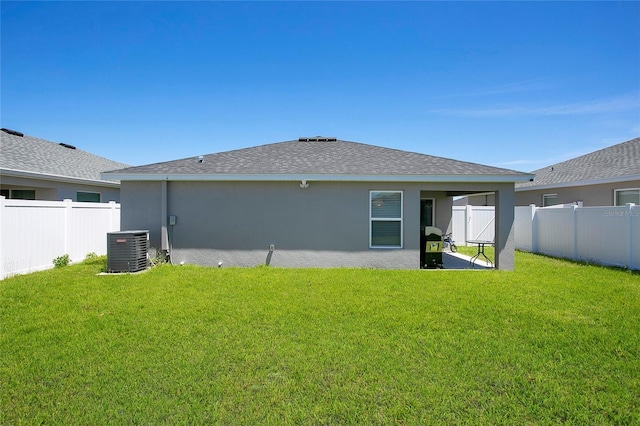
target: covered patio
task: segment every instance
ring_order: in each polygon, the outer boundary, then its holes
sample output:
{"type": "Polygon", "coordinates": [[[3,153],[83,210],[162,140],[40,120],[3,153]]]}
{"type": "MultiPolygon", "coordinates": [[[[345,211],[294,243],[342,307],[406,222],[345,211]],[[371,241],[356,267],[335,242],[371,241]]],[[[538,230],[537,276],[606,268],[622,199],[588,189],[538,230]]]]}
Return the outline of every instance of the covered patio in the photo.
{"type": "Polygon", "coordinates": [[[493,270],[495,266],[481,259],[478,259],[471,263],[471,256],[466,255],[459,253],[454,253],[447,251],[442,252],[443,268],[433,269],[423,269],[427,271],[446,270],[493,270]]]}

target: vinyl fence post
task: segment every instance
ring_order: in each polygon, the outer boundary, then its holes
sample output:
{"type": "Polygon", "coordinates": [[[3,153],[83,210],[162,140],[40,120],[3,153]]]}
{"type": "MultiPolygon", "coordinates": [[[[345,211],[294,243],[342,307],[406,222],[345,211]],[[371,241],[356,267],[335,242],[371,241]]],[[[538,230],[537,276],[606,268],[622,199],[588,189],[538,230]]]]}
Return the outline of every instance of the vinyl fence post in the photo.
{"type": "Polygon", "coordinates": [[[578,233],[577,214],[577,210],[579,207],[578,208],[575,204],[572,208],[573,210],[572,220],[573,230],[573,255],[572,259],[575,261],[579,260],[578,259],[578,233]]]}
{"type": "Polygon", "coordinates": [[[467,245],[467,241],[472,238],[469,237],[471,230],[471,224],[473,213],[473,206],[468,204],[465,207],[465,226],[464,243],[465,247],[467,245]]]}
{"type": "Polygon", "coordinates": [[[3,215],[5,207],[5,197],[0,195],[0,280],[5,279],[5,261],[3,249],[2,244],[2,235],[6,235],[4,229],[5,223],[3,219],[3,215]]]}
{"type": "Polygon", "coordinates": [[[70,237],[70,231],[71,227],[70,222],[72,214],[71,215],[72,203],[72,199],[63,199],[65,211],[64,216],[64,250],[63,254],[69,254],[68,252],[70,237]]]}
{"type": "Polygon", "coordinates": [[[116,206],[116,201],[109,201],[109,208],[110,206],[109,215],[109,231],[119,231],[119,229],[115,229],[116,206]]]}
{"type": "Polygon", "coordinates": [[[537,208],[534,203],[529,205],[530,211],[530,217],[531,219],[529,231],[531,235],[531,253],[538,253],[537,228],[537,218],[536,214],[537,208]]]}
{"type": "Polygon", "coordinates": [[[640,265],[634,265],[634,239],[633,237],[634,233],[633,224],[634,220],[633,213],[634,213],[633,208],[636,205],[633,203],[624,204],[628,210],[625,213],[629,219],[629,237],[630,235],[629,242],[629,260],[628,264],[629,269],[634,269],[640,265]]]}

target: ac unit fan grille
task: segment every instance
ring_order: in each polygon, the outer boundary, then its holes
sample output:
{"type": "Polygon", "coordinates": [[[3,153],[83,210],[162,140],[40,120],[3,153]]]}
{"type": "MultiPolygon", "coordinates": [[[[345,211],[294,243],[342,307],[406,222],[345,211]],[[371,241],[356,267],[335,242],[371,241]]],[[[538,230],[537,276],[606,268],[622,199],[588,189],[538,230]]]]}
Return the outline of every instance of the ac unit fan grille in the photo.
{"type": "Polygon", "coordinates": [[[148,249],[148,231],[134,231],[128,232],[123,232],[107,233],[107,272],[137,272],[146,269],[148,265],[147,255],[148,249]]]}

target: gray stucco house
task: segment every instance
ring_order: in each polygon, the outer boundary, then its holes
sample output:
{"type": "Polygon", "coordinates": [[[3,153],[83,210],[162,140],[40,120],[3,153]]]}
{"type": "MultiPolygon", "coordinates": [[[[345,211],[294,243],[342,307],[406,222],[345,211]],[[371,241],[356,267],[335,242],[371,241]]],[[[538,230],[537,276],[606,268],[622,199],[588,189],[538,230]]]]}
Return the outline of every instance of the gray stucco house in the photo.
{"type": "Polygon", "coordinates": [[[65,199],[87,202],[120,201],[120,182],[100,177],[101,172],[126,167],[127,164],[116,162],[87,152],[65,143],[58,143],[26,135],[18,131],[2,128],[0,132],[0,195],[8,199],[24,199],[58,201],[65,199]]]}
{"type": "Polygon", "coordinates": [[[516,184],[516,205],[528,205],[533,204],[543,207],[558,204],[580,203],[584,206],[603,206],[624,205],[631,202],[640,206],[640,138],[636,138],[599,150],[556,164],[539,169],[532,172],[535,176],[534,181],[516,184]]]}
{"type": "Polygon", "coordinates": [[[151,246],[168,252],[174,264],[183,262],[203,265],[252,266],[263,264],[293,267],[362,267],[416,269],[420,267],[421,237],[424,226],[436,226],[446,231],[451,226],[452,196],[490,191],[497,193],[496,248],[496,267],[511,270],[514,266],[514,243],[513,232],[515,183],[527,181],[533,177],[521,172],[359,143],[323,137],[311,137],[107,172],[102,177],[121,181],[121,230],[149,229],[151,246]]]}
{"type": "MultiPolygon", "coordinates": [[[[516,183],[516,205],[521,206],[534,205],[544,207],[560,204],[578,204],[584,206],[616,206],[628,203],[640,204],[640,138],[635,138],[621,143],[536,170],[530,173],[536,176],[533,181],[516,183]]],[[[486,193],[462,198],[453,203],[457,205],[494,205],[494,193],[486,193]]]]}

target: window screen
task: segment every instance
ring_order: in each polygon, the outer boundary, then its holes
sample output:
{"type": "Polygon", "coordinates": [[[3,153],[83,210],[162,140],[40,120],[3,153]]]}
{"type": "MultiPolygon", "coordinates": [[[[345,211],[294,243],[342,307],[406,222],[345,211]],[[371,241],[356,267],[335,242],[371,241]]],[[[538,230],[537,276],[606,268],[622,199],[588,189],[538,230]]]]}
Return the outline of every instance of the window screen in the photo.
{"type": "Polygon", "coordinates": [[[14,199],[35,200],[35,190],[11,190],[11,198],[14,199]]]}
{"type": "Polygon", "coordinates": [[[403,243],[402,238],[402,191],[370,191],[370,247],[388,247],[401,248],[403,243]]]}
{"type": "Polygon", "coordinates": [[[640,206],[640,189],[626,189],[622,190],[615,190],[615,206],[623,206],[628,203],[633,203],[640,206]]]}
{"type": "Polygon", "coordinates": [[[542,206],[545,207],[552,206],[558,204],[557,198],[557,194],[544,194],[543,197],[543,202],[542,206]]]}
{"type": "Polygon", "coordinates": [[[101,200],[101,194],[99,193],[85,192],[77,192],[77,197],[76,197],[78,202],[95,202],[99,203],[101,200]]]}

